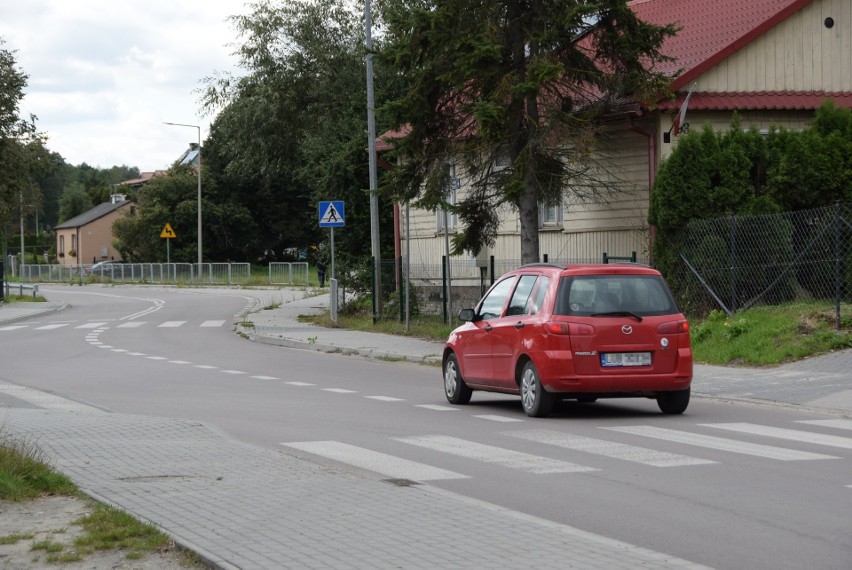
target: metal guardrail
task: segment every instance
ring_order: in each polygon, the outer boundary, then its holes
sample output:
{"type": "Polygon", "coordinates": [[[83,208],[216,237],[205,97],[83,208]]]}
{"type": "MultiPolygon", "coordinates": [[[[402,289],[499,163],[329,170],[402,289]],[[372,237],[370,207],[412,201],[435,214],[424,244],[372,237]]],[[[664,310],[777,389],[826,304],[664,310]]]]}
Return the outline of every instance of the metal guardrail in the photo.
{"type": "Polygon", "coordinates": [[[5,289],[5,296],[9,297],[11,293],[11,290],[18,289],[19,291],[18,295],[23,296],[25,290],[32,290],[32,294],[34,299],[38,294],[38,284],[31,284],[15,283],[13,284],[7,281],[4,283],[5,289]]]}
{"type": "Polygon", "coordinates": [[[309,264],[306,262],[270,262],[269,267],[269,283],[272,285],[297,285],[297,280],[301,285],[302,281],[306,287],[309,285],[309,264]]]}
{"type": "MultiPolygon", "coordinates": [[[[233,285],[247,284],[252,280],[251,263],[109,263],[100,266],[89,264],[72,266],[56,264],[26,264],[19,266],[20,278],[30,281],[45,282],[77,282],[86,279],[131,283],[233,285]]],[[[270,263],[269,276],[269,284],[309,286],[309,263],[270,263]]]]}

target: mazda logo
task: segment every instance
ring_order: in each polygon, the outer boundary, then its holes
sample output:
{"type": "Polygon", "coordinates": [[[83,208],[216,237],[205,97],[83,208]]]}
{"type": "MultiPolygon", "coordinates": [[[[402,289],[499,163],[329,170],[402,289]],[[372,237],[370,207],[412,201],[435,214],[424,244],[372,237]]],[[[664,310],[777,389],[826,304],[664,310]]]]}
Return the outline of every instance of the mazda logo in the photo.
{"type": "Polygon", "coordinates": [[[623,325],[621,329],[622,333],[627,334],[631,334],[633,329],[632,330],[632,326],[628,325],[623,325]]]}

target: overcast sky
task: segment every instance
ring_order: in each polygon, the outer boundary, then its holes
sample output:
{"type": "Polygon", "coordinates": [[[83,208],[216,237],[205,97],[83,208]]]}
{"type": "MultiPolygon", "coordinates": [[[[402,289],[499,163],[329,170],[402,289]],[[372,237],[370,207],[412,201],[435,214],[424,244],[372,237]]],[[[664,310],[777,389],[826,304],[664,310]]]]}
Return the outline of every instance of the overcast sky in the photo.
{"type": "Polygon", "coordinates": [[[202,140],[206,139],[212,117],[202,115],[197,91],[202,85],[202,79],[217,72],[239,72],[232,52],[238,36],[227,17],[248,12],[244,0],[0,0],[0,38],[6,40],[3,49],[15,51],[17,66],[30,76],[21,109],[22,115],[36,114],[38,129],[48,135],[47,147],[73,165],[84,163],[103,168],[119,165],[136,166],[142,171],[168,168],[197,137],[197,129],[164,125],[163,121],[200,125],[202,140]]]}

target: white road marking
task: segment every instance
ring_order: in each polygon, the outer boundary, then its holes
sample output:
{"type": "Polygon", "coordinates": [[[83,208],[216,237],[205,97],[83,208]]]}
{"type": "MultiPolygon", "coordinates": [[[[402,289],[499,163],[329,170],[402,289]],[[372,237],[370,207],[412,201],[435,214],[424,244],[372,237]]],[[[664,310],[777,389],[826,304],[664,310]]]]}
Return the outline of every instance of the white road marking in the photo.
{"type": "Polygon", "coordinates": [[[217,366],[209,365],[195,365],[194,367],[201,369],[215,369],[219,368],[217,366]]]}
{"type": "Polygon", "coordinates": [[[404,399],[384,396],[365,396],[365,398],[372,399],[380,401],[388,402],[405,401],[404,399]]]}
{"type": "Polygon", "coordinates": [[[98,341],[89,341],[89,343],[95,346],[98,346],[103,344],[102,342],[98,341]]]}
{"type": "Polygon", "coordinates": [[[719,424],[699,424],[708,427],[755,435],[769,437],[819,445],[835,447],[846,449],[852,449],[852,438],[781,428],[748,423],[723,423],[719,424]]]}
{"type": "Polygon", "coordinates": [[[118,348],[115,348],[111,349],[112,352],[123,353],[128,351],[125,349],[118,348]]]}
{"type": "Polygon", "coordinates": [[[11,331],[23,328],[25,328],[29,325],[10,325],[8,326],[0,327],[0,331],[11,331]]]}
{"type": "Polygon", "coordinates": [[[242,375],[246,374],[246,372],[237,370],[222,370],[220,371],[227,374],[236,375],[242,375]]]}
{"type": "Polygon", "coordinates": [[[117,328],[137,328],[147,324],[146,322],[142,321],[129,321],[131,322],[127,322],[117,325],[117,328]]]}
{"type": "Polygon", "coordinates": [[[166,357],[152,356],[148,356],[147,358],[152,360],[156,360],[158,361],[163,360],[167,360],[167,358],[166,357]]]}
{"type": "Polygon", "coordinates": [[[338,388],[325,388],[321,390],[323,391],[342,394],[358,393],[355,391],[346,389],[338,388]]]}
{"type": "Polygon", "coordinates": [[[169,360],[168,362],[173,364],[177,364],[181,365],[186,364],[190,364],[190,362],[189,361],[177,360],[169,360]]]}
{"type": "Polygon", "coordinates": [[[520,422],[524,422],[525,420],[518,418],[496,415],[475,415],[473,417],[490,421],[505,423],[520,422]]]}
{"type": "Polygon", "coordinates": [[[832,428],[848,430],[852,430],[852,420],[846,419],[828,419],[826,420],[816,420],[800,421],[796,422],[806,424],[832,428]]]}
{"type": "Polygon", "coordinates": [[[285,382],[286,384],[294,386],[314,386],[315,384],[304,382],[291,381],[289,382],[285,382]]]}
{"type": "Polygon", "coordinates": [[[102,327],[108,323],[102,322],[97,322],[95,323],[87,323],[80,325],[76,326],[75,329],[96,329],[102,327]]]}
{"type": "Polygon", "coordinates": [[[51,324],[43,326],[38,327],[37,326],[35,330],[52,330],[64,327],[69,325],[71,323],[60,323],[56,324],[51,324]]]}
{"type": "Polygon", "coordinates": [[[203,322],[200,326],[201,327],[220,327],[225,324],[225,320],[208,320],[203,322]]]}
{"type": "Polygon", "coordinates": [[[788,449],[698,434],[648,426],[624,426],[620,427],[607,427],[601,428],[614,431],[701,447],[784,461],[828,459],[836,459],[838,457],[788,449]]]}
{"type": "Polygon", "coordinates": [[[187,322],[185,321],[166,321],[159,325],[158,324],[158,328],[176,328],[181,326],[185,324],[187,322]]]}
{"type": "Polygon", "coordinates": [[[424,405],[414,405],[417,407],[437,411],[458,411],[459,408],[449,406],[441,405],[432,405],[426,404],[424,405]]]}
{"type": "Polygon", "coordinates": [[[367,449],[335,441],[314,441],[312,442],[297,442],[281,443],[281,445],[378,473],[391,478],[424,481],[469,478],[461,474],[367,449]]]}
{"type": "Polygon", "coordinates": [[[115,348],[111,345],[101,344],[100,343],[99,348],[110,349],[115,348]]]}
{"type": "Polygon", "coordinates": [[[252,376],[252,378],[262,380],[279,380],[279,378],[270,376],[258,375],[254,376],[252,376]]]}
{"type": "Polygon", "coordinates": [[[581,436],[574,435],[550,430],[534,429],[511,432],[504,432],[505,435],[564,448],[657,467],[670,467],[712,464],[717,462],[708,460],[636,446],[581,436]]]}
{"type": "Polygon", "coordinates": [[[398,441],[440,452],[488,463],[492,463],[509,468],[539,474],[569,473],[597,471],[597,469],[590,467],[502,448],[447,436],[414,436],[416,437],[394,438],[398,441]]]}
{"type": "Polygon", "coordinates": [[[145,353],[135,352],[128,352],[127,355],[134,356],[146,356],[146,354],[145,353]]]}

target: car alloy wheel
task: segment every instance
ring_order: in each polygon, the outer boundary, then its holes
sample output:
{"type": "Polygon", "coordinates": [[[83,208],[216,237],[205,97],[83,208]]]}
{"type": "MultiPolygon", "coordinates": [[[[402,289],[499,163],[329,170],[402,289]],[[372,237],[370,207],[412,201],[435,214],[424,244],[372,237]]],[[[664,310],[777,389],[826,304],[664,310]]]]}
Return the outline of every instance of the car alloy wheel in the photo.
{"type": "Polygon", "coordinates": [[[547,392],[541,384],[537,370],[532,362],[527,362],[524,367],[521,375],[520,388],[523,409],[530,417],[545,417],[550,414],[555,399],[553,395],[547,392]]]}
{"type": "Polygon", "coordinates": [[[459,370],[458,362],[455,354],[450,354],[446,359],[444,365],[444,380],[445,394],[448,401],[453,404],[465,404],[469,402],[473,391],[466,385],[459,370]]]}

